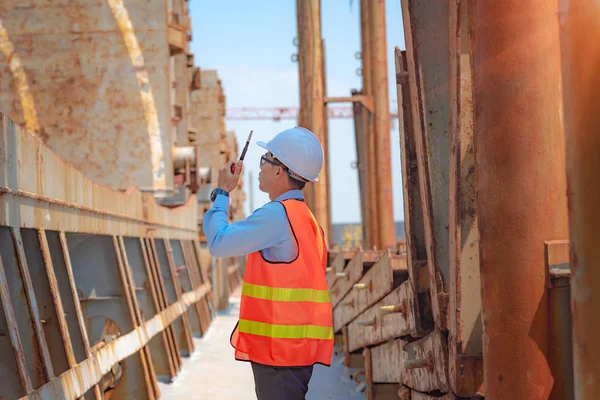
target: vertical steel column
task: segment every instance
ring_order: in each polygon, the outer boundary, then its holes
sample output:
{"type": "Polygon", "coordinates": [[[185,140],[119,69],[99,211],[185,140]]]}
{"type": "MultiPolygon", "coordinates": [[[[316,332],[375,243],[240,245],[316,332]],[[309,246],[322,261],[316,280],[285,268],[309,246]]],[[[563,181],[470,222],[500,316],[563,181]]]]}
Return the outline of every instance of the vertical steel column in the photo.
{"type": "Polygon", "coordinates": [[[306,106],[301,113],[306,127],[312,131],[319,139],[323,147],[324,153],[324,163],[318,182],[307,185],[307,202],[324,231],[325,237],[330,240],[329,190],[328,173],[328,148],[326,126],[326,106],[324,102],[325,96],[324,73],[323,65],[324,61],[324,55],[321,34],[320,0],[298,0],[297,10],[299,14],[298,33],[299,51],[298,55],[301,80],[301,84],[305,89],[304,95],[301,95],[301,104],[306,106]]]}
{"type": "MultiPolygon", "coordinates": [[[[364,151],[365,157],[365,186],[360,188],[365,192],[365,214],[363,223],[366,234],[366,242],[369,247],[378,244],[377,217],[377,190],[375,170],[375,163],[373,117],[372,113],[365,107],[361,104],[357,103],[357,107],[361,110],[361,128],[365,137],[365,147],[364,151]]],[[[362,73],[362,94],[368,96],[373,96],[372,81],[371,22],[369,16],[369,0],[360,0],[361,47],[362,73]]]]}
{"type": "Polygon", "coordinates": [[[374,105],[374,148],[376,160],[375,165],[375,173],[377,185],[376,190],[376,196],[378,243],[379,248],[388,248],[395,247],[395,233],[394,224],[391,167],[389,98],[388,89],[387,54],[386,28],[385,21],[385,0],[370,0],[369,9],[369,19],[371,23],[371,54],[372,82],[374,105]]]}
{"type": "Polygon", "coordinates": [[[566,194],[565,155],[561,113],[559,32],[556,0],[471,0],[469,4],[474,108],[477,210],[480,236],[480,261],[484,331],[483,340],[484,374],[486,397],[500,399],[548,398],[553,384],[549,363],[549,331],[548,272],[545,268],[544,241],[568,238],[566,194]]]}
{"type": "Polygon", "coordinates": [[[307,115],[307,110],[308,106],[306,101],[307,97],[306,92],[306,72],[307,52],[305,49],[306,44],[305,31],[304,0],[296,0],[297,32],[297,56],[299,79],[299,104],[298,125],[306,127],[308,126],[307,115]]]}
{"type": "Polygon", "coordinates": [[[597,399],[600,391],[600,374],[597,369],[600,362],[600,319],[597,314],[600,307],[600,187],[597,180],[600,169],[600,46],[600,3],[595,0],[572,0],[568,2],[561,2],[560,14],[562,55],[562,70],[564,97],[564,113],[566,144],[569,218],[571,238],[571,294],[575,398],[579,400],[597,399]]]}

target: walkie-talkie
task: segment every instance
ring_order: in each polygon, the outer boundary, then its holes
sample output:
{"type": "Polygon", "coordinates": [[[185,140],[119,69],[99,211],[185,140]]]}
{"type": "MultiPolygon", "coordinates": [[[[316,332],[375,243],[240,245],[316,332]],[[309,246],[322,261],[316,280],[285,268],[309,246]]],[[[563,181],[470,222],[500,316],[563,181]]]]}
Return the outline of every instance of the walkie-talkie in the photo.
{"type": "MultiPolygon", "coordinates": [[[[243,161],[248,148],[249,144],[250,143],[253,131],[251,130],[245,145],[243,149],[239,160],[242,161],[243,161]]],[[[235,173],[236,165],[235,163],[231,165],[231,173],[233,174],[235,173]]]]}

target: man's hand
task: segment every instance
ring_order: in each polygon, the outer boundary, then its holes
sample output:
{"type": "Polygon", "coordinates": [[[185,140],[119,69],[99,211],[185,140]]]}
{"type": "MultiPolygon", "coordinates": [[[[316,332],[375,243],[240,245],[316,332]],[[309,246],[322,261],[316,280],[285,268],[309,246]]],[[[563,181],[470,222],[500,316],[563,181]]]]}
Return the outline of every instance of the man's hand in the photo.
{"type": "Polygon", "coordinates": [[[243,161],[239,161],[236,163],[230,161],[226,166],[219,170],[218,178],[217,187],[225,190],[229,192],[233,191],[237,186],[243,167],[243,161]],[[236,166],[234,175],[231,172],[231,167],[234,163],[236,166]]]}

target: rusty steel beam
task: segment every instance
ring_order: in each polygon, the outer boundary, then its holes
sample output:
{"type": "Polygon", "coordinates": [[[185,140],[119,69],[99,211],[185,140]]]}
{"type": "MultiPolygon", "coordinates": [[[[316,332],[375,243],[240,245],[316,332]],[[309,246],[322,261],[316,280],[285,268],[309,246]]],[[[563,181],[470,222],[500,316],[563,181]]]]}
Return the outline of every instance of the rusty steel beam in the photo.
{"type": "MultiPolygon", "coordinates": [[[[69,287],[75,308],[77,323],[83,344],[86,358],[90,358],[91,354],[89,339],[87,332],[79,298],[75,282],[66,236],[65,232],[61,231],[59,234],[59,238],[61,250],[68,281],[69,287]]],[[[96,400],[100,400],[102,396],[99,386],[97,384],[93,386],[94,395],[96,400]]]]}
{"type": "Polygon", "coordinates": [[[46,233],[44,229],[38,229],[38,235],[45,268],[54,305],[65,353],[69,368],[73,368],[77,363],[75,357],[72,343],[66,319],[63,305],[59,290],[58,282],[56,277],[47,239],[46,233]]]}
{"type": "Polygon", "coordinates": [[[597,369],[600,362],[600,321],[597,314],[600,307],[600,225],[598,171],[600,171],[600,83],[600,46],[600,2],[592,0],[572,0],[568,2],[560,2],[559,17],[561,29],[562,69],[564,100],[564,114],[567,157],[568,200],[571,241],[571,307],[573,311],[573,343],[575,400],[588,400],[597,398],[600,391],[600,374],[597,369]]]}
{"type": "Polygon", "coordinates": [[[53,380],[55,376],[47,342],[41,321],[39,309],[34,290],[24,248],[21,233],[19,229],[12,227],[11,230],[20,273],[24,288],[31,320],[34,329],[36,344],[35,342],[37,356],[39,356],[43,374],[46,382],[53,380]]]}
{"type": "Polygon", "coordinates": [[[447,329],[447,315],[449,276],[448,234],[449,224],[448,218],[449,208],[448,202],[449,188],[449,121],[448,116],[449,94],[448,90],[449,82],[448,37],[449,25],[448,2],[442,1],[433,3],[425,0],[407,0],[402,2],[402,11],[406,44],[407,68],[411,110],[414,133],[424,232],[432,310],[436,326],[443,331],[447,329]]]}
{"type": "Polygon", "coordinates": [[[354,132],[356,148],[356,168],[358,173],[358,177],[360,201],[361,228],[362,236],[362,246],[366,247],[370,246],[371,240],[371,233],[368,229],[370,226],[370,211],[368,207],[368,190],[367,186],[368,178],[366,174],[367,170],[366,166],[368,158],[366,154],[366,136],[364,120],[369,117],[367,110],[359,102],[352,103],[354,120],[354,132]]]}
{"type": "Polygon", "coordinates": [[[329,200],[330,196],[329,181],[327,123],[327,110],[324,102],[326,94],[324,71],[324,49],[321,34],[321,21],[320,0],[297,0],[298,32],[298,54],[300,83],[301,91],[301,125],[312,131],[320,141],[324,151],[324,164],[319,177],[319,181],[308,185],[306,189],[306,201],[323,229],[326,238],[330,243],[330,223],[329,200]]]}
{"type": "MultiPolygon", "coordinates": [[[[480,262],[484,329],[483,334],[484,375],[486,398],[499,399],[549,398],[553,384],[550,361],[549,305],[547,287],[549,280],[544,258],[544,241],[568,239],[564,137],[561,112],[559,33],[555,0],[471,0],[469,4],[474,112],[475,159],[478,224],[480,236],[480,262]]],[[[597,212],[594,206],[586,221],[597,212]]]]}
{"type": "MultiPolygon", "coordinates": [[[[366,245],[370,247],[377,245],[379,241],[376,220],[377,222],[377,193],[375,168],[374,135],[373,114],[362,108],[361,129],[365,137],[365,159],[364,163],[365,173],[365,185],[361,188],[361,192],[365,192],[364,198],[365,208],[367,212],[366,217],[363,221],[364,229],[366,232],[366,245]]],[[[360,0],[361,53],[362,67],[361,73],[362,79],[362,94],[372,98],[373,93],[372,76],[372,53],[370,7],[369,0],[360,0]]]]}
{"type": "Polygon", "coordinates": [[[307,63],[310,57],[310,53],[305,49],[307,45],[307,41],[305,37],[305,2],[302,0],[296,0],[296,9],[297,31],[296,41],[297,45],[297,52],[296,56],[298,64],[299,82],[299,108],[297,116],[297,122],[299,126],[308,126],[307,112],[308,108],[307,97],[306,75],[307,71],[307,63]]]}
{"type": "Polygon", "coordinates": [[[471,67],[469,49],[468,16],[468,2],[464,0],[448,0],[449,10],[449,53],[450,57],[449,72],[449,143],[449,270],[450,274],[448,322],[449,370],[449,380],[452,391],[458,396],[472,396],[484,394],[482,345],[481,290],[479,264],[479,236],[477,225],[473,133],[473,113],[471,67]]]}
{"type": "MultiPolygon", "coordinates": [[[[152,277],[154,280],[161,311],[167,309],[169,304],[166,295],[163,278],[161,277],[160,264],[157,254],[155,240],[151,238],[147,240],[147,248],[149,255],[150,265],[152,273],[152,277]]],[[[178,344],[176,332],[174,324],[168,327],[167,332],[168,341],[170,346],[171,354],[176,371],[180,370],[182,364],[181,355],[178,344]]]]}
{"type": "MultiPolygon", "coordinates": [[[[169,241],[166,237],[163,241],[164,246],[166,251],[167,261],[169,268],[170,276],[172,280],[175,293],[176,300],[180,299],[183,293],[180,280],[179,279],[179,275],[176,269],[175,263],[173,257],[173,251],[169,241]]],[[[187,351],[191,354],[194,350],[194,345],[192,337],[190,324],[189,317],[189,313],[184,313],[182,316],[183,331],[184,341],[187,347],[187,351]]]]}
{"type": "MultiPolygon", "coordinates": [[[[132,277],[132,273],[127,254],[123,237],[119,235],[118,240],[118,250],[119,250],[123,260],[123,269],[125,274],[124,278],[128,281],[129,294],[132,303],[132,307],[135,314],[135,322],[134,327],[136,328],[140,326],[144,323],[136,294],[136,288],[132,277]]],[[[144,376],[149,378],[148,382],[148,389],[155,398],[160,398],[160,391],[149,348],[148,346],[144,346],[140,354],[142,364],[146,369],[144,372],[144,376]]]]}
{"type": "MultiPolygon", "coordinates": [[[[158,290],[155,283],[153,271],[153,262],[152,258],[149,258],[149,249],[146,248],[146,240],[141,238],[139,240],[142,252],[145,270],[148,281],[153,302],[156,312],[161,311],[163,308],[158,296],[158,290]]],[[[171,379],[175,377],[177,368],[171,348],[169,335],[167,330],[161,331],[161,339],[162,349],[166,354],[167,364],[169,372],[169,375],[171,379]]]]}
{"type": "Polygon", "coordinates": [[[18,329],[18,325],[9,291],[7,278],[5,272],[4,265],[0,257],[0,298],[6,322],[9,330],[9,334],[21,386],[22,393],[28,393],[32,391],[33,387],[30,375],[28,371],[23,348],[23,343],[18,329]]]}
{"type": "MultiPolygon", "coordinates": [[[[120,241],[116,236],[112,236],[113,246],[117,261],[117,267],[120,280],[127,306],[129,314],[130,321],[134,330],[136,329],[141,325],[138,320],[139,310],[129,275],[129,264],[122,259],[127,255],[121,252],[120,241]]],[[[145,351],[146,345],[138,353],[143,372],[147,397],[152,400],[159,397],[154,394],[154,386],[153,382],[154,378],[150,374],[150,369],[145,351]]]]}
{"type": "Polygon", "coordinates": [[[372,85],[374,104],[374,152],[373,157],[375,157],[376,197],[378,244],[379,248],[383,249],[395,247],[396,243],[393,210],[393,201],[391,167],[390,134],[389,98],[388,87],[387,50],[385,14],[385,0],[370,0],[369,9],[369,20],[371,24],[370,38],[371,42],[372,78],[372,85]]]}
{"type": "Polygon", "coordinates": [[[113,366],[139,351],[148,344],[151,338],[169,327],[178,318],[186,312],[191,305],[207,295],[210,287],[206,284],[190,292],[184,293],[181,299],[166,308],[147,321],[141,326],[124,335],[119,337],[103,346],[100,350],[91,357],[80,363],[74,368],[68,370],[52,381],[23,397],[19,400],[35,400],[49,398],[62,398],[72,400],[81,396],[94,385],[100,382],[103,376],[110,371],[113,366]]]}

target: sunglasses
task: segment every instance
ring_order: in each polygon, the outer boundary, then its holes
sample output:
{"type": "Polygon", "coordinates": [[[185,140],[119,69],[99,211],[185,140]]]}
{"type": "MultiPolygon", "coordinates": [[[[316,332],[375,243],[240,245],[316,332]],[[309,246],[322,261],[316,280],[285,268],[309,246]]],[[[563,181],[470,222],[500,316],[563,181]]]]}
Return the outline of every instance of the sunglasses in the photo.
{"type": "Polygon", "coordinates": [[[266,162],[272,165],[277,166],[281,166],[281,164],[276,160],[272,160],[266,157],[268,156],[264,155],[262,155],[260,161],[260,167],[264,167],[263,166],[265,163],[266,162]]]}

